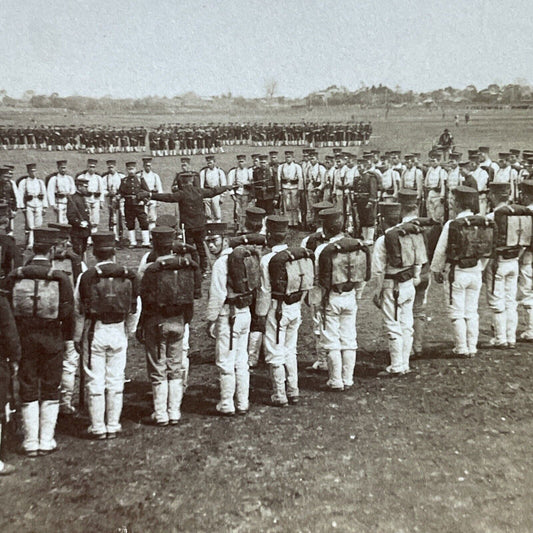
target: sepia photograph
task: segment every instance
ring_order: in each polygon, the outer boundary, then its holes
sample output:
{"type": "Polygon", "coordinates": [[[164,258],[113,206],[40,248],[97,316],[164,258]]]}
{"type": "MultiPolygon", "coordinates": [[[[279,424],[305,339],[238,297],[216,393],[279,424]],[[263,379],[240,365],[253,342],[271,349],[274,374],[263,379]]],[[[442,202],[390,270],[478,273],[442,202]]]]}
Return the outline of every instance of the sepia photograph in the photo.
{"type": "Polygon", "coordinates": [[[532,533],[533,526],[533,3],[526,0],[309,0],[112,0],[72,1],[2,0],[0,85],[0,532],[15,533],[215,533],[532,533]]]}

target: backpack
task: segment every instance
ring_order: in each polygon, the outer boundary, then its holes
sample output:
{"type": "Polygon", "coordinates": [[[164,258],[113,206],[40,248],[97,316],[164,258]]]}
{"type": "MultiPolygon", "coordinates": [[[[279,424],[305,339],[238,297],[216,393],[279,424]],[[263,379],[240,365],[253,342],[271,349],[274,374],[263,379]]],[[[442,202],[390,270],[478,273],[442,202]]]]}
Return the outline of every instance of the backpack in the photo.
{"type": "Polygon", "coordinates": [[[252,245],[238,245],[228,257],[227,264],[228,278],[227,287],[228,293],[226,302],[238,308],[243,308],[252,305],[255,291],[260,287],[260,257],[258,252],[252,245]]]}
{"type": "Polygon", "coordinates": [[[492,254],[495,230],[495,226],[494,222],[482,216],[476,215],[456,219],[450,222],[449,227],[449,233],[446,254],[447,261],[453,264],[457,264],[461,268],[470,268],[476,265],[479,259],[490,257],[492,254]]]}
{"type": "Polygon", "coordinates": [[[423,265],[429,262],[427,252],[424,231],[420,226],[411,222],[407,222],[392,228],[385,232],[385,246],[387,254],[387,260],[390,266],[394,268],[408,268],[417,265],[423,265]]]}
{"type": "Polygon", "coordinates": [[[530,248],[532,244],[532,230],[533,214],[531,210],[525,206],[512,204],[499,208],[494,211],[494,219],[496,228],[495,247],[497,251],[504,251],[510,248],[518,251],[520,247],[526,247],[530,248]]]}
{"type": "Polygon", "coordinates": [[[173,308],[193,304],[195,288],[195,272],[198,268],[198,264],[186,257],[177,255],[171,257],[157,258],[153,263],[149,265],[144,274],[141,285],[141,296],[144,307],[164,314],[166,308],[172,312],[173,308]]]}
{"type": "Polygon", "coordinates": [[[30,265],[25,267],[19,267],[13,275],[15,279],[12,291],[12,305],[15,318],[36,318],[50,320],[58,320],[60,307],[60,277],[57,271],[52,269],[44,271],[42,267],[37,267],[30,265]]]}
{"type": "Polygon", "coordinates": [[[86,303],[86,313],[94,320],[102,320],[105,324],[108,320],[119,321],[124,320],[131,311],[135,304],[133,289],[133,282],[135,279],[135,273],[129,271],[124,267],[110,263],[94,267],[96,274],[91,281],[89,289],[89,297],[86,303]]]}
{"type": "Polygon", "coordinates": [[[334,290],[338,292],[346,292],[355,288],[355,284],[361,282],[370,280],[371,269],[371,256],[369,248],[356,238],[345,237],[341,239],[325,246],[319,257],[318,276],[318,281],[319,285],[328,291],[334,290]]]}
{"type": "Polygon", "coordinates": [[[432,261],[435,249],[442,231],[442,224],[434,219],[427,217],[420,217],[411,221],[422,228],[424,233],[426,244],[426,248],[429,261],[432,261]]]}
{"type": "Polygon", "coordinates": [[[314,253],[307,249],[300,247],[292,247],[277,253],[272,257],[269,263],[269,274],[271,282],[272,294],[275,299],[282,300],[288,304],[294,303],[300,300],[305,292],[311,289],[314,283],[314,253]]]}

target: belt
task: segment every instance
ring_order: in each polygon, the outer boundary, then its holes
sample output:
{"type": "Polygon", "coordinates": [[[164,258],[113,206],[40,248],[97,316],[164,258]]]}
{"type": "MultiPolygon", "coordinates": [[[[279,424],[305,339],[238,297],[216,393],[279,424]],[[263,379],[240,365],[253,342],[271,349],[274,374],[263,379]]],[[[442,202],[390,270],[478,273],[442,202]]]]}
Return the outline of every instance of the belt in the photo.
{"type": "Polygon", "coordinates": [[[66,197],[68,195],[65,193],[56,193],[56,198],[62,199],[66,197]]]}

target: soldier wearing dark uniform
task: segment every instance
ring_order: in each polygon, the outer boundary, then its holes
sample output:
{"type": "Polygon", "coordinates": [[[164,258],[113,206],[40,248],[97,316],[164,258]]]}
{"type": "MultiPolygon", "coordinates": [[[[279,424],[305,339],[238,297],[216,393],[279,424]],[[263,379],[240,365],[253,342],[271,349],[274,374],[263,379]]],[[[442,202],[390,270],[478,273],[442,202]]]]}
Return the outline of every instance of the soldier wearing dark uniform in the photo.
{"type": "Polygon", "coordinates": [[[124,199],[124,211],[126,226],[129,234],[130,248],[137,246],[135,226],[135,221],[137,220],[141,229],[142,235],[142,247],[150,247],[149,225],[147,216],[144,206],[144,201],[140,198],[139,193],[144,192],[150,192],[147,183],[137,175],[135,162],[126,162],[127,176],[122,179],[118,192],[119,196],[124,199]]]}
{"type": "Polygon", "coordinates": [[[365,160],[365,164],[367,167],[360,177],[356,179],[354,185],[355,201],[359,223],[363,240],[367,243],[373,242],[374,238],[374,229],[376,217],[376,205],[378,193],[378,176],[370,168],[369,160],[365,160]]]}
{"type": "Polygon", "coordinates": [[[9,228],[8,232],[10,235],[13,231],[13,221],[17,208],[17,197],[15,193],[14,188],[9,176],[11,169],[7,167],[0,168],[0,202],[6,203],[9,207],[9,228]]]}
{"type": "Polygon", "coordinates": [[[59,393],[65,340],[73,340],[73,292],[71,284],[66,274],[53,268],[50,260],[52,247],[58,242],[59,231],[51,228],[36,228],[34,248],[35,256],[30,263],[11,272],[6,281],[6,289],[9,295],[21,341],[22,352],[19,375],[24,435],[23,450],[29,456],[45,455],[56,449],[54,435],[59,407],[59,393]]]}
{"type": "Polygon", "coordinates": [[[277,174],[274,173],[272,165],[268,166],[268,159],[265,154],[260,157],[260,166],[253,169],[253,178],[251,186],[251,195],[255,200],[255,205],[265,210],[267,215],[273,214],[277,203],[277,198],[279,193],[278,186],[277,174]]]}
{"type": "Polygon", "coordinates": [[[83,176],[78,176],[76,180],[77,191],[72,195],[68,197],[67,210],[67,217],[68,221],[71,226],[71,241],[74,252],[81,257],[83,257],[87,248],[87,240],[91,233],[90,220],[90,213],[86,201],[86,197],[89,196],[88,187],[89,179],[83,176]]]}
{"type": "MultiPolygon", "coordinates": [[[[22,261],[22,258],[16,244],[13,236],[2,233],[0,233],[0,281],[4,278],[15,268],[21,265],[22,261]]],[[[10,207],[5,203],[0,203],[0,231],[3,227],[8,231],[10,207]]]]}

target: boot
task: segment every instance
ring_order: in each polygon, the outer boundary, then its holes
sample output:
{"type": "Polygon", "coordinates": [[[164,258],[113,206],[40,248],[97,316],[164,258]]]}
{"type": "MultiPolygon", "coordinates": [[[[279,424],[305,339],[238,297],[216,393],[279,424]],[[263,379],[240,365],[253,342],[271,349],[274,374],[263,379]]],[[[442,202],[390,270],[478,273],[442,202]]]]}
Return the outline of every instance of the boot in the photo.
{"type": "Polygon", "coordinates": [[[129,240],[129,244],[130,248],[137,246],[136,234],[135,230],[129,230],[128,232],[129,240]]]}
{"type": "Polygon", "coordinates": [[[100,438],[106,434],[105,415],[105,411],[106,407],[105,402],[105,398],[103,394],[90,394],[88,397],[88,408],[91,424],[88,430],[89,433],[96,438],[100,438]]]}
{"type": "Polygon", "coordinates": [[[24,439],[22,445],[24,451],[26,455],[34,457],[37,456],[39,448],[39,402],[37,401],[27,403],[23,403],[21,408],[22,416],[24,439]]]}
{"type": "Polygon", "coordinates": [[[174,379],[168,381],[168,413],[169,421],[171,425],[176,425],[179,421],[181,417],[181,405],[183,396],[184,388],[183,383],[183,379],[174,379]]]}
{"type": "Polygon", "coordinates": [[[355,365],[356,361],[356,350],[342,350],[342,379],[345,389],[353,386],[354,381],[353,381],[355,365]]]}
{"type": "Polygon", "coordinates": [[[169,418],[167,410],[167,405],[169,398],[169,389],[168,382],[166,380],[160,383],[153,383],[152,386],[153,396],[154,412],[151,418],[160,426],[168,426],[169,418]]]}
{"type": "Polygon", "coordinates": [[[248,352],[248,363],[250,368],[255,368],[258,364],[260,353],[263,337],[263,333],[258,331],[254,331],[249,333],[248,352]]]}
{"type": "Polygon", "coordinates": [[[121,431],[120,418],[123,405],[123,395],[122,391],[118,392],[110,391],[106,391],[106,408],[107,430],[107,437],[108,439],[116,437],[116,434],[121,431]]]}
{"type": "Polygon", "coordinates": [[[151,247],[150,242],[150,234],[149,230],[142,230],[141,235],[142,233],[142,246],[146,248],[150,248],[151,247]]]}
{"type": "Polygon", "coordinates": [[[286,395],[285,384],[285,370],[284,366],[269,365],[270,367],[270,375],[272,384],[273,392],[271,398],[273,405],[283,407],[288,405],[288,400],[286,395]]]}
{"type": "Polygon", "coordinates": [[[59,409],[59,401],[55,400],[48,400],[42,402],[40,406],[40,435],[39,450],[41,455],[50,453],[56,450],[57,446],[56,442],[54,439],[55,430],[59,409]]]}
{"type": "Polygon", "coordinates": [[[340,350],[329,350],[327,356],[329,378],[327,382],[327,386],[332,390],[343,390],[344,388],[342,377],[342,359],[340,350]]]}

